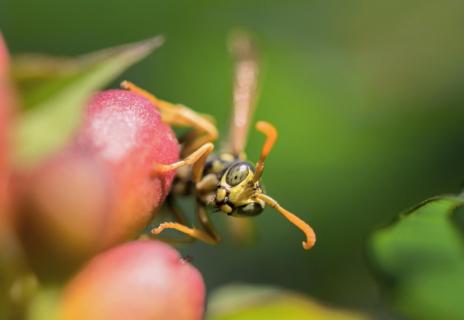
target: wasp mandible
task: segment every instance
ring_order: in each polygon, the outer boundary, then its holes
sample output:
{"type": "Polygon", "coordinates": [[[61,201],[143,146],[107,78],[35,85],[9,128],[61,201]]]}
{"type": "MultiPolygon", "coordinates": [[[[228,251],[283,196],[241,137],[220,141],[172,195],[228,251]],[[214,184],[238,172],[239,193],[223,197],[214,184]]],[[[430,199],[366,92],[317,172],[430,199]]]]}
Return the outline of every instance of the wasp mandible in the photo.
{"type": "Polygon", "coordinates": [[[265,141],[255,166],[247,160],[244,151],[246,144],[250,122],[255,107],[259,70],[257,54],[250,37],[245,33],[237,33],[230,39],[230,49],[235,60],[235,67],[233,101],[233,112],[230,124],[228,141],[219,153],[213,153],[213,143],[218,137],[218,132],[211,117],[197,113],[184,105],[171,103],[163,100],[127,81],[122,82],[121,87],[148,98],[159,109],[164,122],[173,126],[186,126],[192,128],[183,143],[181,155],[184,159],[171,164],[156,164],[155,173],[162,173],[177,170],[176,178],[171,192],[171,197],[193,195],[196,200],[196,215],[203,229],[187,226],[181,217],[177,222],[164,222],[150,232],[158,236],[163,230],[174,229],[190,237],[211,244],[217,244],[220,240],[209,218],[206,207],[211,207],[230,216],[243,217],[251,217],[260,214],[267,204],[304,232],[306,237],[302,247],[307,250],[313,247],[317,238],[312,228],[297,216],[282,207],[279,203],[264,192],[260,181],[264,170],[265,161],[276,141],[277,131],[270,123],[263,121],[256,122],[256,129],[265,135],[265,141]]]}

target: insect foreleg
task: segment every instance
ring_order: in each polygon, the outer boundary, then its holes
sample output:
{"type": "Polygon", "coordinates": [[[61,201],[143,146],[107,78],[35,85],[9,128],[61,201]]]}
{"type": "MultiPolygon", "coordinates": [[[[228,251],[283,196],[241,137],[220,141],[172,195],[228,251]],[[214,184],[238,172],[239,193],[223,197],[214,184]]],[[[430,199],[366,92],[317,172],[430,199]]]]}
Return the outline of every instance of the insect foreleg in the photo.
{"type": "Polygon", "coordinates": [[[197,202],[196,213],[199,221],[204,229],[213,240],[217,243],[220,241],[220,238],[216,231],[212,223],[209,218],[208,214],[203,204],[198,201],[197,202]]]}
{"type": "Polygon", "coordinates": [[[160,234],[163,230],[168,229],[173,229],[178,231],[198,240],[200,240],[209,244],[217,244],[219,241],[207,233],[201,230],[195,228],[191,228],[176,222],[166,222],[161,224],[156,228],[155,228],[150,232],[155,235],[160,234]]]}
{"type": "MultiPolygon", "coordinates": [[[[214,145],[211,143],[206,143],[199,148],[184,159],[174,163],[170,164],[156,164],[155,169],[155,174],[160,174],[178,169],[179,168],[188,165],[193,165],[194,177],[195,175],[195,170],[198,172],[204,166],[204,162],[209,153],[214,149],[214,145]]],[[[202,170],[198,173],[202,174],[202,170]]]]}

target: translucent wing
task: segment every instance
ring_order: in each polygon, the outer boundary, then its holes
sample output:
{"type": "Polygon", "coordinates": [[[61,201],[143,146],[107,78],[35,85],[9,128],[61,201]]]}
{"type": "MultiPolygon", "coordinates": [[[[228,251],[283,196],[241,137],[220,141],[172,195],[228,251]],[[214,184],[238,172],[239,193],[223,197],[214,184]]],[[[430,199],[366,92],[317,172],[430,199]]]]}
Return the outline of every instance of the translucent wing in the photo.
{"type": "MultiPolygon", "coordinates": [[[[231,35],[229,42],[229,48],[235,60],[233,100],[233,109],[230,121],[229,134],[227,142],[223,151],[239,156],[243,156],[243,152],[246,146],[249,128],[253,115],[257,98],[259,69],[257,52],[249,35],[244,32],[236,32],[231,35]]],[[[228,228],[234,242],[238,244],[245,244],[254,240],[254,225],[251,219],[238,219],[228,219],[228,228]]]]}
{"type": "Polygon", "coordinates": [[[229,45],[232,54],[235,60],[234,91],[233,92],[233,110],[230,122],[228,141],[224,151],[237,155],[241,155],[244,150],[246,145],[250,122],[254,112],[257,95],[257,86],[259,70],[257,54],[249,35],[243,32],[236,32],[231,37],[229,45]]]}

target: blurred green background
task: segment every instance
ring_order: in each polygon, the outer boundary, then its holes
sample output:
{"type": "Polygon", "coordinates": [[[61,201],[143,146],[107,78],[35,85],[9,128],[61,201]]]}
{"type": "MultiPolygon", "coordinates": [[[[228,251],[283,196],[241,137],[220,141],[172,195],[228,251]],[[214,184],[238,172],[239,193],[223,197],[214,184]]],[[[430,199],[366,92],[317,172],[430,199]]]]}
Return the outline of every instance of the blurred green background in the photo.
{"type": "MultiPolygon", "coordinates": [[[[318,234],[318,243],[312,251],[306,252],[301,248],[302,233],[269,209],[255,219],[258,237],[255,244],[245,247],[235,246],[229,238],[216,248],[199,243],[181,249],[203,273],[209,290],[230,282],[265,283],[304,292],[331,304],[377,312],[385,308],[380,301],[381,292],[368,268],[365,255],[366,238],[377,228],[387,223],[400,211],[432,195],[458,191],[464,176],[464,138],[462,127],[464,116],[464,1],[360,1],[201,1],[97,0],[65,1],[0,0],[0,27],[12,52],[41,52],[60,55],[75,55],[163,33],[168,38],[164,47],[123,75],[167,100],[184,103],[201,112],[214,115],[223,134],[227,131],[231,102],[233,64],[226,48],[227,35],[233,27],[243,27],[254,33],[262,58],[261,94],[255,118],[268,120],[276,125],[280,133],[279,141],[268,160],[264,180],[268,193],[289,209],[311,223],[318,234]]],[[[252,130],[247,151],[251,159],[257,159],[263,137],[252,130]]],[[[215,221],[224,233],[224,216],[212,213],[215,221]]]]}

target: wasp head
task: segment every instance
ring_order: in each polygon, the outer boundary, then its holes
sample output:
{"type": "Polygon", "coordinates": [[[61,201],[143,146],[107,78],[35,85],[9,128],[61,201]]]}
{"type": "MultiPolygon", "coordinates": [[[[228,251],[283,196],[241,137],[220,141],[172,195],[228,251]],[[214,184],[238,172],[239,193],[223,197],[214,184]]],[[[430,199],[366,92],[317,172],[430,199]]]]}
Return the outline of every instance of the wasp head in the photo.
{"type": "Polygon", "coordinates": [[[260,214],[263,210],[265,205],[264,201],[255,197],[263,192],[259,181],[255,181],[255,176],[256,172],[254,166],[248,162],[236,161],[225,170],[220,180],[215,197],[216,206],[222,211],[230,215],[244,217],[254,216],[260,214]]]}

